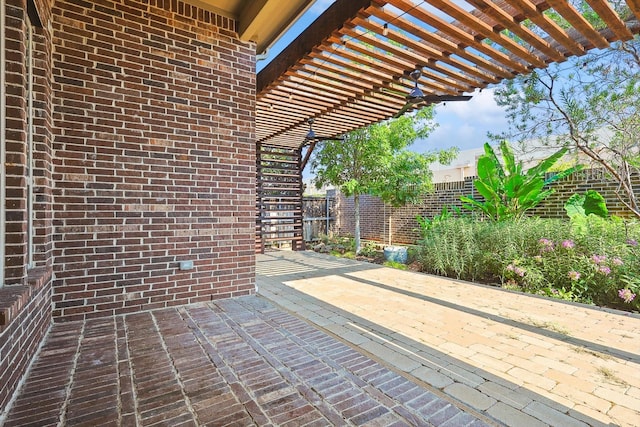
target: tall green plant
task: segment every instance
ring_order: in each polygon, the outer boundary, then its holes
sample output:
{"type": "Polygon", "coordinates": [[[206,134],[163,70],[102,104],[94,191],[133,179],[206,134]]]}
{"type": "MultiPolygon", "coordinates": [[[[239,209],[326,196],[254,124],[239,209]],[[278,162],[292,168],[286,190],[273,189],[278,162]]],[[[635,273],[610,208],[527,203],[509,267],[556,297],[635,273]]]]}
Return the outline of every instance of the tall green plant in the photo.
{"type": "Polygon", "coordinates": [[[501,162],[491,146],[486,142],[484,146],[485,154],[478,159],[477,168],[478,178],[474,182],[475,188],[485,200],[477,200],[472,197],[461,196],[463,207],[475,211],[479,211],[492,220],[499,221],[522,218],[527,210],[531,210],[554,191],[543,187],[565,177],[582,168],[582,166],[571,167],[559,173],[546,177],[553,165],[565,155],[567,149],[563,148],[533,167],[525,171],[521,162],[516,162],[514,154],[508,143],[504,140],[499,144],[503,162],[501,162]]]}
{"type": "Polygon", "coordinates": [[[452,205],[449,209],[445,204],[442,208],[440,213],[436,215],[431,219],[425,216],[417,215],[416,217],[416,221],[420,227],[418,229],[414,229],[414,231],[419,231],[423,239],[426,237],[431,229],[440,222],[445,221],[449,219],[454,217],[454,213],[459,217],[463,216],[459,207],[452,205]]]}
{"type": "Polygon", "coordinates": [[[361,250],[360,227],[360,195],[369,194],[379,196],[384,202],[397,206],[416,201],[432,189],[430,164],[438,160],[442,163],[450,160],[457,155],[457,149],[443,150],[437,153],[420,154],[409,151],[407,147],[418,138],[426,137],[434,127],[432,107],[426,107],[411,115],[404,115],[395,119],[375,124],[352,131],[345,135],[344,140],[324,141],[315,155],[311,165],[317,188],[328,184],[338,187],[343,194],[354,198],[354,236],[356,254],[361,250]]]}

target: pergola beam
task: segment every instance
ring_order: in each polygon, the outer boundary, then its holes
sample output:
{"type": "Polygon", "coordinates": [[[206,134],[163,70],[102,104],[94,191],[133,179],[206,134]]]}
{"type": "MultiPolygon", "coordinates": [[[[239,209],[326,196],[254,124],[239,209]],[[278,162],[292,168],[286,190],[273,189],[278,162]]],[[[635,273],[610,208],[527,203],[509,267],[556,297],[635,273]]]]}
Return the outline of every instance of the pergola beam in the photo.
{"type": "MultiPolygon", "coordinates": [[[[339,0],[257,76],[257,92],[256,134],[258,142],[299,148],[308,130],[307,120],[313,117],[315,132],[334,137],[355,129],[393,117],[400,111],[411,111],[423,104],[407,104],[406,96],[415,84],[408,76],[415,67],[421,70],[419,86],[427,95],[459,95],[547,66],[596,47],[605,47],[615,40],[628,40],[640,31],[637,21],[618,15],[606,0],[586,0],[592,10],[600,16],[607,28],[596,28],[565,0],[466,0],[474,9],[468,10],[449,0],[427,0],[419,3],[412,0],[339,0]],[[547,12],[551,8],[567,23],[566,27],[554,21],[547,12]]],[[[640,13],[640,0],[626,0],[636,18],[640,13]]]]}
{"type": "Polygon", "coordinates": [[[346,21],[356,15],[359,10],[370,5],[370,0],[338,0],[331,6],[270,63],[267,67],[260,72],[257,77],[257,93],[262,92],[266,87],[274,82],[290,67],[294,65],[301,58],[311,52],[314,47],[320,45],[325,38],[333,31],[342,27],[346,21]]]}

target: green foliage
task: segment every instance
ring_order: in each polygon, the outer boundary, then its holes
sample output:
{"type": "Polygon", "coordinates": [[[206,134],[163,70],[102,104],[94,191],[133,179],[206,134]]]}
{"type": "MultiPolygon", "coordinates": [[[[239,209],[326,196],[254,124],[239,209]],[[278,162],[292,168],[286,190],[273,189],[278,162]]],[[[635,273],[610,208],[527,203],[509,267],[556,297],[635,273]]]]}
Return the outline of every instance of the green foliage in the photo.
{"type": "Polygon", "coordinates": [[[414,152],[403,151],[394,156],[389,159],[389,170],[393,172],[386,175],[385,179],[379,179],[372,188],[371,192],[376,194],[384,201],[393,206],[402,206],[408,203],[414,203],[418,201],[421,196],[433,191],[433,185],[430,178],[426,179],[424,178],[432,176],[428,165],[432,162],[425,156],[414,152]]]}
{"type": "Polygon", "coordinates": [[[564,208],[568,216],[572,219],[577,216],[587,216],[592,214],[604,218],[608,217],[608,211],[604,197],[598,192],[594,190],[589,190],[583,194],[575,194],[568,199],[564,206],[564,208]]]}
{"type": "Polygon", "coordinates": [[[462,216],[460,208],[456,206],[450,206],[451,212],[446,205],[442,207],[440,214],[436,215],[431,219],[424,217],[420,215],[417,215],[416,220],[419,226],[419,230],[421,234],[421,236],[425,236],[433,226],[439,222],[453,217],[454,213],[459,217],[462,216]]]}
{"type": "Polygon", "coordinates": [[[575,301],[629,310],[640,310],[640,223],[606,219],[591,215],[579,218],[586,223],[584,228],[577,228],[567,221],[527,218],[519,221],[487,222],[473,221],[467,218],[451,218],[436,224],[429,230],[421,244],[420,260],[423,271],[460,279],[489,283],[499,283],[508,288],[575,301]]]}
{"type": "Polygon", "coordinates": [[[355,251],[355,245],[353,237],[349,236],[338,236],[334,235],[330,236],[324,235],[320,236],[321,243],[319,246],[321,249],[314,248],[314,250],[318,250],[322,252],[329,253],[335,256],[341,256],[346,253],[355,251]]]}
{"type": "MultiPolygon", "coordinates": [[[[631,177],[640,172],[640,80],[640,37],[636,36],[631,40],[613,43],[610,48],[591,52],[583,56],[573,58],[561,65],[553,64],[547,68],[505,82],[495,93],[497,103],[506,108],[510,126],[509,131],[491,137],[496,140],[508,139],[520,142],[524,152],[534,139],[538,143],[532,149],[538,149],[540,144],[551,147],[571,147],[594,167],[602,168],[618,185],[617,197],[633,214],[640,218],[640,202],[631,177]]],[[[598,21],[593,12],[582,2],[576,2],[586,19],[598,21]]],[[[628,8],[622,3],[612,3],[620,8],[621,16],[628,16],[628,8]]],[[[551,17],[560,21],[560,17],[551,17]]]]}
{"type": "MultiPolygon", "coordinates": [[[[599,30],[606,28],[606,24],[598,14],[589,6],[588,2],[581,0],[569,0],[568,2],[577,10],[580,15],[595,28],[599,30]]],[[[572,25],[561,15],[553,9],[548,9],[543,13],[545,15],[559,25],[561,28],[566,29],[572,28],[572,25]]]]}
{"type": "MultiPolygon", "coordinates": [[[[433,108],[425,108],[413,115],[405,115],[393,120],[379,123],[352,131],[345,136],[344,140],[328,141],[323,142],[320,149],[316,151],[312,164],[312,171],[315,175],[315,181],[318,188],[328,184],[336,186],[347,196],[358,194],[374,194],[377,189],[381,188],[386,175],[393,171],[393,166],[406,166],[403,161],[396,159],[415,139],[427,136],[433,127],[433,108]]],[[[406,155],[404,161],[408,162],[415,160],[406,155]]]]}
{"type": "Polygon", "coordinates": [[[468,219],[451,218],[447,220],[432,223],[429,228],[424,230],[423,239],[420,243],[422,250],[419,258],[426,272],[461,279],[485,281],[492,278],[483,277],[481,272],[474,267],[481,255],[480,250],[477,244],[475,232],[476,222],[468,219]]]}
{"type": "Polygon", "coordinates": [[[380,255],[380,251],[379,245],[373,242],[366,242],[362,247],[359,253],[359,255],[366,257],[375,258],[375,257],[380,255]]]}
{"type": "Polygon", "coordinates": [[[576,166],[546,177],[547,171],[560,159],[567,153],[565,148],[559,150],[535,166],[525,171],[521,162],[516,162],[513,151],[507,142],[503,140],[500,144],[500,149],[502,156],[502,163],[498,158],[492,147],[486,142],[484,148],[486,153],[479,157],[477,165],[478,178],[474,182],[474,186],[484,200],[477,200],[471,197],[462,196],[463,207],[475,211],[480,211],[490,219],[494,221],[500,221],[522,218],[527,210],[532,209],[553,192],[550,188],[545,191],[544,187],[579,170],[582,166],[576,166]]]}
{"type": "Polygon", "coordinates": [[[339,256],[343,258],[350,259],[356,259],[356,255],[355,252],[351,251],[347,251],[340,255],[339,256]]]}
{"type": "Polygon", "coordinates": [[[392,261],[385,261],[383,264],[384,266],[401,270],[406,270],[408,269],[407,265],[398,262],[392,261]]]}
{"type": "Polygon", "coordinates": [[[420,247],[418,246],[408,246],[407,249],[407,265],[411,264],[417,261],[420,255],[421,251],[420,247]]]}
{"type": "Polygon", "coordinates": [[[433,185],[431,180],[432,174],[429,165],[436,161],[447,165],[457,154],[457,149],[449,149],[437,153],[423,154],[407,151],[401,151],[388,159],[388,167],[384,175],[379,177],[372,186],[370,193],[379,196],[384,202],[396,207],[403,206],[407,204],[419,202],[424,195],[433,191],[433,185]]]}
{"type": "Polygon", "coordinates": [[[583,204],[584,206],[584,201],[585,195],[575,194],[569,198],[565,204],[564,208],[568,216],[571,218],[575,216],[586,216],[585,210],[583,204]]]}
{"type": "Polygon", "coordinates": [[[606,201],[601,194],[594,190],[588,190],[585,194],[585,199],[583,205],[584,210],[586,215],[590,215],[592,214],[604,218],[608,217],[608,209],[606,205],[606,201]]]}
{"type": "Polygon", "coordinates": [[[378,195],[384,202],[397,206],[416,201],[423,195],[432,189],[430,163],[438,160],[447,161],[457,155],[457,148],[436,153],[420,154],[407,151],[407,147],[418,138],[426,137],[434,127],[432,107],[426,107],[411,115],[404,115],[398,118],[352,131],[339,141],[325,141],[317,151],[311,164],[317,188],[328,184],[338,187],[345,196],[354,196],[356,220],[355,235],[356,252],[360,252],[359,203],[359,195],[365,194],[378,195]]]}

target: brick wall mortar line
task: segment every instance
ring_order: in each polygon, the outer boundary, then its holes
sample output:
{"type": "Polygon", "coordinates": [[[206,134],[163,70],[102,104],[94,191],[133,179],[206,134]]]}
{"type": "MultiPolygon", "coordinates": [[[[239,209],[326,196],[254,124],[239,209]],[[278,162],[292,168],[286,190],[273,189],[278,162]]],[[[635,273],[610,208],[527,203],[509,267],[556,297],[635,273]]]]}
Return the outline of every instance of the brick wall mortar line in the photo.
{"type": "Polygon", "coordinates": [[[255,186],[250,176],[255,167],[253,108],[255,98],[252,44],[239,41],[236,36],[218,26],[231,22],[219,21],[211,14],[161,1],[121,0],[101,5],[97,14],[95,4],[58,1],[53,19],[53,119],[54,179],[56,183],[52,201],[56,239],[51,243],[56,280],[54,284],[54,319],[68,321],[123,314],[246,293],[253,280],[243,266],[233,265],[227,259],[244,256],[254,235],[255,186]],[[68,13],[90,14],[93,24],[78,20],[77,29],[64,20],[68,13]],[[182,271],[177,267],[182,260],[194,260],[194,270],[182,271]],[[87,45],[77,45],[75,38],[88,32],[87,45]],[[232,67],[230,62],[240,62],[240,66],[232,67]]]}

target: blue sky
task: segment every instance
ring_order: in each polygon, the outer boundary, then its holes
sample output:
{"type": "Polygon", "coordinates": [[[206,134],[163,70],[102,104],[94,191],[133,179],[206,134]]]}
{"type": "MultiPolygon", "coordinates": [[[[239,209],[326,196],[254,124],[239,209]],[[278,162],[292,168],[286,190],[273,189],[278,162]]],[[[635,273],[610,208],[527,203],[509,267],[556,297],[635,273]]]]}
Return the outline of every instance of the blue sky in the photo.
{"type": "MultiPolygon", "coordinates": [[[[488,131],[496,133],[506,129],[507,123],[504,110],[496,104],[493,98],[493,90],[489,88],[480,92],[476,92],[471,100],[467,102],[450,102],[445,105],[439,104],[435,108],[438,127],[428,138],[417,141],[411,147],[412,151],[423,152],[453,147],[457,147],[462,150],[478,148],[488,141],[486,136],[488,131]]],[[[256,70],[260,71],[287,46],[325,10],[336,0],[317,0],[306,13],[269,49],[269,54],[266,60],[258,62],[256,70]]]]}

